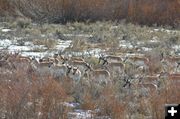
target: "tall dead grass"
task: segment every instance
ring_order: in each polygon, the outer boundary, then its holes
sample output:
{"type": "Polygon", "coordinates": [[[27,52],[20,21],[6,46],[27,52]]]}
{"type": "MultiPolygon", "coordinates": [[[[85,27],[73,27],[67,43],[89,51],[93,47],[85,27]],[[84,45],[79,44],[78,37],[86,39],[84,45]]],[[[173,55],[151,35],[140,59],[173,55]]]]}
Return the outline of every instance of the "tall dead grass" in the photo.
{"type": "Polygon", "coordinates": [[[176,26],[180,24],[180,4],[179,0],[105,0],[107,1],[101,0],[30,0],[32,1],[26,0],[0,0],[0,15],[23,15],[30,18],[37,20],[53,22],[64,22],[71,21],[100,20],[116,20],[125,19],[132,22],[150,25],[151,24],[168,24],[176,26]]]}
{"type": "Polygon", "coordinates": [[[36,118],[66,118],[67,112],[67,108],[64,107],[61,103],[65,101],[67,97],[67,95],[65,91],[62,87],[60,83],[58,83],[53,79],[50,77],[39,77],[33,74],[30,74],[33,76],[29,77],[26,72],[28,71],[24,70],[17,69],[20,71],[16,71],[12,73],[0,74],[0,118],[12,119],[13,118],[20,119],[31,118],[35,119],[36,118]]]}

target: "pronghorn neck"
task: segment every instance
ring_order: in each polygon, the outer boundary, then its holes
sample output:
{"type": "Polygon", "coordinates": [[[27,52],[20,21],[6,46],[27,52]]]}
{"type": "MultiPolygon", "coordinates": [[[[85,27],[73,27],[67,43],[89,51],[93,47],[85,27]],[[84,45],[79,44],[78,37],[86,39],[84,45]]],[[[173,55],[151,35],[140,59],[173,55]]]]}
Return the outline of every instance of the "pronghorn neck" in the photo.
{"type": "Polygon", "coordinates": [[[87,69],[85,71],[86,73],[89,69],[91,72],[92,68],[91,65],[87,63],[85,63],[85,65],[87,69]]]}
{"type": "Polygon", "coordinates": [[[102,59],[103,62],[102,65],[108,64],[108,61],[106,57],[102,56],[100,56],[99,59],[98,63],[100,64],[102,59]]]}
{"type": "Polygon", "coordinates": [[[70,72],[72,68],[71,66],[67,65],[66,68],[67,66],[67,70],[66,74],[68,75],[70,72]]]}
{"type": "Polygon", "coordinates": [[[74,67],[73,70],[73,75],[75,75],[77,71],[77,67],[76,70],[74,67]]]}
{"type": "Polygon", "coordinates": [[[33,64],[38,65],[39,64],[37,60],[34,58],[31,60],[33,64]]]}
{"type": "Polygon", "coordinates": [[[104,59],[104,57],[100,56],[99,59],[99,64],[100,62],[100,61],[104,59]]]}
{"type": "Polygon", "coordinates": [[[49,68],[55,64],[53,62],[49,62],[48,68],[49,66],[49,68]]]}
{"type": "Polygon", "coordinates": [[[54,58],[54,63],[57,64],[59,63],[59,60],[56,58],[54,58]]]}

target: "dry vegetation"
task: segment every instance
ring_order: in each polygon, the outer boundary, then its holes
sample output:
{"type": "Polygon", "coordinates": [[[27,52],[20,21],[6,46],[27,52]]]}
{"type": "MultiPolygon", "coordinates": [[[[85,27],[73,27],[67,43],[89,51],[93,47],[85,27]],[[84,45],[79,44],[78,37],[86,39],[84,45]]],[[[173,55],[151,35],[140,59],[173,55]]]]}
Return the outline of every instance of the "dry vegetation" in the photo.
{"type": "Polygon", "coordinates": [[[0,88],[0,112],[0,116],[1,118],[12,119],[16,118],[17,119],[27,119],[32,118],[34,119],[41,118],[43,119],[48,117],[49,114],[53,118],[65,118],[65,112],[67,111],[65,107],[63,107],[60,103],[64,101],[65,100],[67,96],[65,91],[62,87],[61,84],[56,82],[56,81],[49,77],[38,77],[32,74],[28,71],[28,69],[24,70],[18,69],[17,71],[12,73],[13,74],[6,73],[4,74],[3,75],[1,71],[0,78],[0,83],[1,81],[0,88]],[[29,73],[29,75],[26,74],[29,73]]]}
{"type": "Polygon", "coordinates": [[[61,79],[55,79],[48,75],[41,75],[34,71],[29,64],[18,62],[16,60],[11,62],[17,67],[14,69],[7,67],[2,63],[0,67],[1,71],[0,76],[0,113],[1,118],[12,119],[30,119],[28,118],[37,119],[54,118],[67,119],[68,112],[73,110],[61,104],[64,102],[79,102],[81,109],[89,110],[93,110],[93,118],[102,116],[106,116],[115,119],[121,119],[140,118],[144,119],[149,118],[156,119],[160,119],[164,118],[164,105],[168,103],[179,103],[180,94],[179,92],[180,88],[179,83],[174,83],[166,78],[166,80],[162,79],[161,88],[154,92],[149,91],[145,93],[141,92],[145,89],[131,88],[127,88],[123,87],[123,79],[114,79],[114,84],[109,84],[105,86],[98,85],[94,82],[90,80],[88,84],[86,79],[82,79],[79,84],[74,84],[71,79],[67,78],[61,79]]]}
{"type": "MultiPolygon", "coordinates": [[[[157,74],[162,71],[162,65],[160,61],[160,53],[164,52],[167,56],[172,53],[175,57],[180,51],[179,50],[173,51],[172,47],[180,43],[180,34],[179,30],[172,30],[172,27],[168,26],[164,29],[160,27],[155,27],[140,26],[124,22],[129,21],[149,25],[155,24],[160,25],[171,25],[179,28],[180,22],[180,0],[0,0],[0,16],[4,16],[0,20],[4,18],[21,16],[22,18],[7,22],[0,23],[2,28],[8,28],[13,31],[3,33],[0,29],[0,39],[8,39],[13,40],[17,38],[21,38],[17,43],[23,46],[27,40],[36,45],[44,45],[50,50],[54,48],[57,44],[59,39],[64,40],[72,40],[71,47],[64,51],[68,53],[75,52],[80,52],[94,48],[105,49],[105,53],[116,55],[130,53],[142,53],[150,60],[148,72],[144,72],[150,75],[157,74]],[[134,46],[131,48],[122,48],[120,41],[125,41],[134,46]],[[95,20],[122,20],[118,22],[100,22],[95,20]],[[68,22],[64,25],[60,24],[53,24],[45,23],[41,24],[43,22],[49,22],[53,23],[68,22]],[[152,51],[144,51],[142,47],[152,48],[152,51]],[[153,39],[157,40],[158,43],[148,42],[153,39]],[[77,35],[90,35],[87,37],[80,37],[77,35]],[[40,24],[31,22],[34,20],[40,22],[40,24]],[[89,21],[97,21],[93,23],[89,23],[89,21]],[[68,21],[77,21],[72,23],[68,21]],[[79,21],[87,21],[85,22],[77,22],[79,21]],[[68,34],[73,36],[66,36],[68,34]]],[[[97,118],[126,119],[164,119],[164,105],[168,103],[180,103],[180,84],[167,79],[160,78],[160,87],[155,91],[146,91],[146,89],[137,88],[131,83],[132,87],[125,87],[124,76],[114,76],[111,83],[105,86],[99,85],[83,76],[78,84],[74,84],[71,78],[55,78],[50,75],[42,75],[33,70],[30,64],[18,62],[12,59],[11,63],[17,68],[13,69],[6,61],[0,59],[0,118],[11,119],[68,119],[68,113],[73,111],[73,109],[64,105],[63,102],[76,102],[80,103],[79,109],[92,110],[93,118],[97,118]]],[[[98,59],[90,54],[85,60],[96,68],[99,67],[98,59]]],[[[133,69],[130,64],[125,63],[128,77],[136,75],[138,69],[133,69]]],[[[39,47],[32,50],[35,51],[45,51],[39,47]]]]}
{"type": "Polygon", "coordinates": [[[180,15],[179,17],[180,9],[180,0],[105,0],[107,1],[101,0],[30,0],[32,1],[26,0],[0,0],[0,16],[23,16],[34,19],[40,21],[58,22],[77,21],[83,21],[88,20],[92,21],[97,20],[116,20],[125,19],[132,22],[149,25],[152,24],[164,25],[169,24],[177,27],[180,23],[180,15]]]}

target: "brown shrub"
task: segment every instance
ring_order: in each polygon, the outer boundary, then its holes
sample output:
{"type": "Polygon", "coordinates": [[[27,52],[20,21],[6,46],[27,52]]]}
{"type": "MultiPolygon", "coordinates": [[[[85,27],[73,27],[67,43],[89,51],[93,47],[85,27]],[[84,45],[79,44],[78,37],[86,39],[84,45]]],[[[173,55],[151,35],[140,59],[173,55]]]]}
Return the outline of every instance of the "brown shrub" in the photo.
{"type": "MultiPolygon", "coordinates": [[[[67,110],[61,103],[65,101],[67,97],[67,95],[65,91],[61,85],[61,83],[57,83],[55,80],[50,77],[39,77],[33,74],[29,74],[34,76],[31,76],[27,75],[27,70],[23,69],[23,70],[18,69],[18,70],[8,74],[1,74],[0,72],[0,118],[4,117],[9,119],[10,118],[24,119],[25,118],[46,118],[49,116],[52,118],[65,118],[67,114],[67,110]]],[[[25,65],[27,64],[22,64],[25,65]]]]}
{"type": "Polygon", "coordinates": [[[124,119],[126,114],[125,115],[126,106],[125,108],[125,103],[121,102],[117,97],[117,95],[115,91],[115,88],[114,88],[110,86],[109,86],[105,88],[104,89],[100,97],[97,102],[97,104],[99,108],[101,111],[101,115],[104,115],[109,116],[114,119],[124,119]]]}
{"type": "Polygon", "coordinates": [[[25,16],[34,19],[44,21],[57,22],[76,21],[93,20],[91,21],[98,20],[112,20],[127,19],[128,21],[141,23],[142,24],[168,24],[172,25],[177,26],[180,24],[180,14],[179,16],[180,10],[180,4],[179,0],[105,0],[107,1],[101,0],[30,0],[32,1],[26,0],[16,0],[12,1],[8,0],[0,0],[0,15],[11,15],[19,13],[19,12],[25,16]]]}
{"type": "Polygon", "coordinates": [[[161,119],[164,118],[165,103],[166,104],[179,104],[180,102],[179,97],[180,99],[180,93],[178,92],[179,88],[180,90],[179,85],[180,87],[179,83],[174,83],[174,81],[172,81],[168,80],[167,82],[166,80],[166,84],[165,88],[162,89],[159,93],[160,94],[154,94],[152,98],[151,96],[148,100],[149,104],[151,107],[152,117],[157,119],[161,119]]]}

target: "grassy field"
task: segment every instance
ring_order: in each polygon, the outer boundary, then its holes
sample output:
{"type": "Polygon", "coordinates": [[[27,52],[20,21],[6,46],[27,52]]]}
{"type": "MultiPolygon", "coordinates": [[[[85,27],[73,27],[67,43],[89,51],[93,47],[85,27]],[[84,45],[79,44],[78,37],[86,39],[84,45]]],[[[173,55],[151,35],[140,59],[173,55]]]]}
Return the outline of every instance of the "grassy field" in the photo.
{"type": "MultiPolygon", "coordinates": [[[[88,80],[87,77],[83,77],[78,84],[74,84],[71,78],[68,77],[64,78],[55,78],[51,75],[42,75],[32,68],[31,63],[24,63],[12,58],[11,63],[15,66],[15,70],[5,61],[1,60],[0,65],[0,113],[1,118],[13,119],[11,118],[21,119],[30,118],[35,119],[37,118],[42,119],[46,118],[63,119],[72,118],[70,114],[74,109],[65,105],[64,102],[75,102],[80,104],[79,109],[88,110],[92,111],[93,118],[97,118],[126,119],[135,118],[148,119],[160,119],[164,118],[164,104],[171,103],[179,103],[180,94],[179,91],[179,83],[175,83],[167,78],[159,78],[160,86],[157,91],[150,90],[146,87],[142,88],[136,87],[124,87],[125,82],[122,76],[111,76],[112,83],[103,86],[98,84],[92,80],[88,80]]],[[[170,27],[163,28],[161,27],[151,27],[135,25],[130,23],[126,23],[122,21],[120,23],[112,22],[104,22],[86,23],[80,22],[68,23],[64,25],[60,24],[36,24],[28,19],[19,19],[15,21],[2,22],[1,27],[10,29],[13,31],[5,32],[1,31],[1,39],[8,39],[13,41],[14,39],[21,38],[22,39],[17,41],[22,45],[27,42],[31,42],[36,45],[44,45],[49,48],[46,50],[51,50],[57,43],[56,39],[72,40],[72,45],[65,50],[67,53],[75,51],[81,52],[81,51],[93,48],[99,48],[106,51],[101,52],[118,56],[121,54],[137,53],[142,54],[150,59],[149,69],[146,73],[149,75],[153,75],[162,71],[162,66],[159,60],[161,51],[169,55],[178,56],[179,50],[173,50],[172,47],[178,45],[180,40],[180,35],[179,30],[175,30],[170,27]],[[124,41],[134,46],[135,47],[125,47],[122,45],[124,41]],[[138,51],[138,48],[143,48],[144,47],[153,49],[149,51],[142,50],[138,51]]],[[[85,61],[91,64],[95,67],[98,67],[98,58],[92,55],[84,57],[85,61]]],[[[130,64],[126,63],[126,68],[125,69],[128,77],[132,75],[132,81],[138,69],[133,70],[130,64]]],[[[4,52],[1,52],[1,59],[3,56],[4,52]]]]}
{"type": "MultiPolygon", "coordinates": [[[[173,62],[174,59],[179,58],[180,54],[180,0],[0,0],[0,97],[0,118],[5,119],[77,119],[81,118],[86,119],[164,119],[164,108],[165,104],[180,103],[180,78],[180,60],[173,62]],[[52,66],[66,66],[68,64],[75,68],[73,64],[73,58],[81,58],[93,68],[86,74],[81,75],[79,82],[74,81],[75,74],[70,71],[71,76],[66,74],[56,75],[51,72],[55,71],[52,66]],[[95,70],[107,71],[110,75],[110,81],[107,83],[100,83],[91,74],[95,70]],[[123,61],[114,61],[108,60],[107,67],[99,62],[99,58],[106,60],[107,56],[113,56],[120,57],[123,61]],[[38,60],[42,58],[46,60],[48,66],[41,68],[41,63],[34,64],[34,59],[38,60]],[[118,69],[110,66],[111,63],[123,64],[122,72],[118,69]],[[58,61],[58,65],[55,62],[55,54],[61,53],[62,57],[58,61]],[[137,62],[133,58],[146,58],[147,63],[137,62]],[[68,61],[63,65],[62,63],[67,56],[68,61]],[[172,75],[177,75],[176,80],[172,75]],[[146,85],[144,82],[151,85],[146,85]],[[52,65],[51,59],[54,63],[52,65]]],[[[100,81],[106,79],[106,77],[101,77],[100,81]]],[[[83,71],[78,69],[82,73],[85,69],[83,71]]]]}

